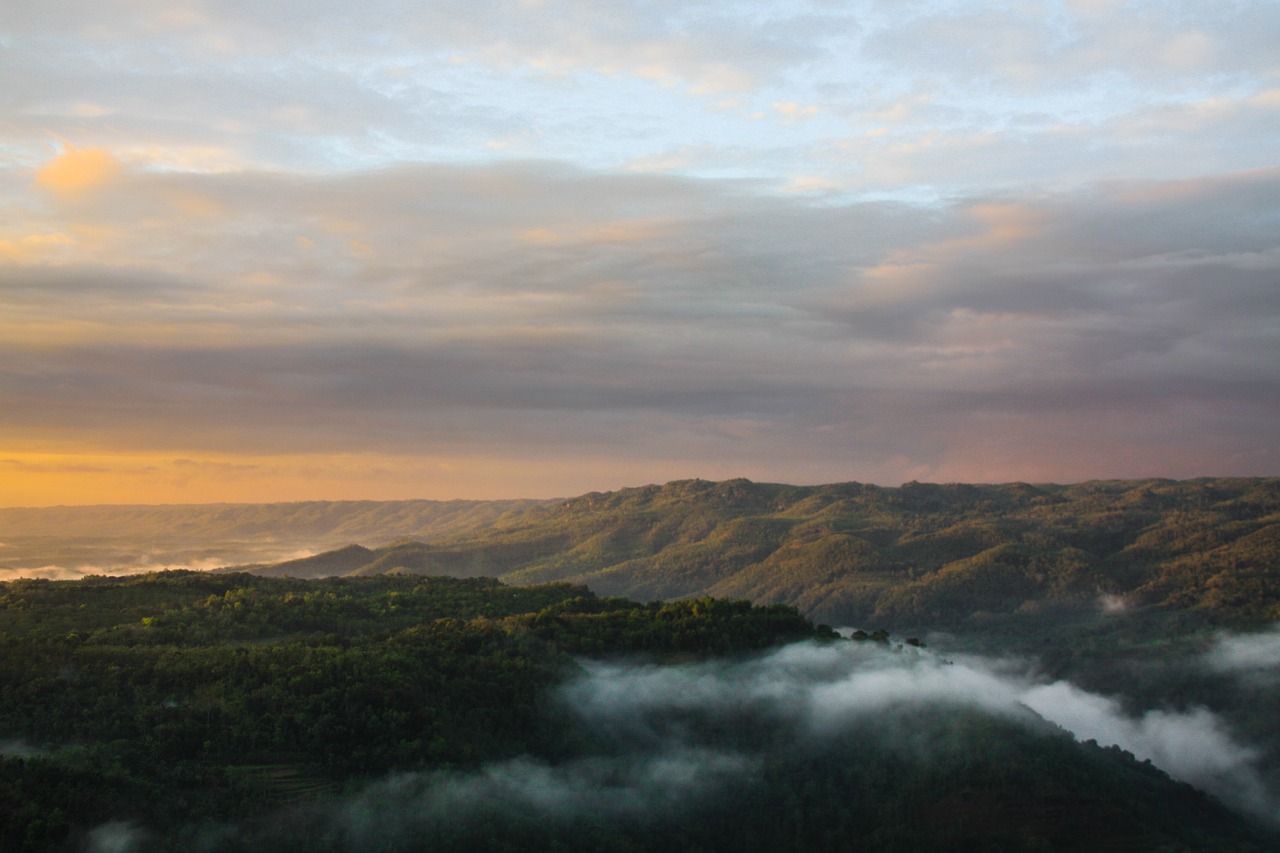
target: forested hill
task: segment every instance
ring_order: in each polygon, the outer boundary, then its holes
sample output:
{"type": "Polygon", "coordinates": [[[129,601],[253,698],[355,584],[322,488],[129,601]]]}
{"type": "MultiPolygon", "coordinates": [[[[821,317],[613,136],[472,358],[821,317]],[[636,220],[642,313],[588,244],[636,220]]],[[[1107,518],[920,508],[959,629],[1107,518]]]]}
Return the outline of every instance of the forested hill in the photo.
{"type": "MultiPolygon", "coordinates": [[[[1229,807],[1120,748],[1081,742],[1018,702],[1028,688],[982,664],[956,663],[881,636],[846,642],[805,621],[793,608],[707,599],[661,604],[602,598],[567,583],[509,588],[492,580],[384,576],[319,580],[279,579],[231,573],[163,572],[132,577],[0,582],[0,849],[6,853],[203,851],[207,853],[522,851],[800,851],[856,849],[921,853],[1131,850],[1260,853],[1278,848],[1267,814],[1236,797],[1229,807]],[[1009,697],[976,696],[972,685],[996,682],[1009,697]]],[[[1246,783],[1264,784],[1251,763],[1231,767],[1246,783]]],[[[1210,786],[1224,798],[1240,787],[1229,781],[1210,786]]]]}
{"type": "Polygon", "coordinates": [[[496,576],[513,583],[564,581],[585,584],[598,593],[646,599],[670,599],[704,595],[794,604],[815,620],[835,624],[944,627],[993,614],[1022,614],[1163,606],[1209,614],[1219,623],[1245,625],[1280,619],[1280,479],[1232,479],[1103,481],[1072,485],[942,485],[911,483],[895,488],[853,483],[805,487],[735,480],[720,482],[694,480],[588,495],[508,512],[488,525],[426,543],[410,541],[374,549],[352,548],[249,570],[265,575],[367,575],[387,572],[463,576],[496,576]]]}

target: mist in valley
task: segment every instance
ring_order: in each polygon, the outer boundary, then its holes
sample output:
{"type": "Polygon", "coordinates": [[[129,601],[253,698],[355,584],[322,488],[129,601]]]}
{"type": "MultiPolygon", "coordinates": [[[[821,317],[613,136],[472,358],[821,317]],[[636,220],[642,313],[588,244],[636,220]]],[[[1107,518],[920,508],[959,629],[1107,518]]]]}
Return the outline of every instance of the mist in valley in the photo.
{"type": "MultiPolygon", "coordinates": [[[[730,820],[734,810],[779,794],[781,778],[810,762],[848,760],[847,772],[877,774],[889,765],[905,777],[974,764],[973,749],[1018,750],[1016,743],[1082,741],[1117,747],[1220,800],[1240,816],[1280,828],[1280,793],[1264,749],[1247,743],[1227,720],[1203,707],[1160,707],[1129,713],[1119,699],[1092,693],[1068,681],[1037,678],[1033,660],[947,655],[905,644],[805,642],[741,659],[661,665],[644,661],[580,660],[581,673],[555,693],[556,711],[569,714],[574,740],[566,756],[526,756],[468,771],[396,772],[349,795],[293,806],[251,823],[208,825],[189,830],[193,849],[208,851],[256,850],[411,851],[523,838],[535,849],[567,834],[590,838],[630,832],[635,838],[670,832],[692,833],[730,820]]],[[[1280,631],[1223,637],[1212,652],[1186,666],[1204,670],[1235,666],[1251,676],[1280,674],[1280,662],[1253,652],[1273,648],[1280,631]]],[[[152,838],[143,827],[113,822],[98,828],[83,841],[86,853],[149,851],[152,838]]],[[[912,784],[906,780],[879,779],[869,785],[912,784]]]]}

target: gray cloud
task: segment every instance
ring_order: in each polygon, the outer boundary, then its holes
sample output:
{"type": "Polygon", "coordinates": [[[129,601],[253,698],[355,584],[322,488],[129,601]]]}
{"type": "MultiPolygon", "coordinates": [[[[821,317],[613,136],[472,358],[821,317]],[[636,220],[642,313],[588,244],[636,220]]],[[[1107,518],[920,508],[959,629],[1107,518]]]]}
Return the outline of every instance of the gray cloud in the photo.
{"type": "Polygon", "coordinates": [[[1280,32],[1280,15],[1266,2],[1239,2],[1215,8],[1158,0],[1149,2],[1109,3],[1048,3],[1014,9],[943,3],[877,32],[866,50],[882,61],[928,73],[943,75],[961,84],[997,85],[1019,91],[1042,91],[1044,86],[1088,88],[1103,74],[1113,97],[1126,97],[1125,82],[1168,92],[1203,87],[1206,72],[1224,75],[1268,74],[1274,61],[1265,48],[1266,34],[1280,32]]]}
{"type": "Polygon", "coordinates": [[[110,447],[266,452],[282,449],[481,453],[518,446],[567,457],[583,450],[638,459],[701,459],[753,476],[790,480],[811,469],[825,479],[1030,478],[1248,473],[1275,467],[1275,371],[1280,345],[1273,327],[1280,267],[1280,178],[1273,170],[1185,181],[1111,184],[1060,195],[974,197],[943,207],[880,203],[817,205],[750,194],[747,188],[676,178],[598,174],[548,162],[486,167],[411,167],[325,179],[253,174],[188,176],[127,172],[83,206],[49,209],[41,229],[75,234],[70,263],[10,265],[0,270],[0,301],[25,321],[6,332],[0,429],[110,447]],[[87,248],[86,219],[111,237],[87,248]]]}
{"type": "Polygon", "coordinates": [[[705,176],[754,176],[774,187],[830,187],[930,197],[1024,184],[1063,187],[1110,177],[1163,178],[1274,165],[1277,13],[1268,2],[1241,2],[1209,8],[1171,0],[1118,4],[1064,2],[979,10],[960,4],[863,4],[850,13],[819,1],[776,4],[560,3],[551,15],[542,4],[436,3],[428,9],[381,0],[355,8],[313,3],[304,17],[286,3],[171,4],[162,14],[130,3],[62,0],[7,12],[11,84],[0,93],[10,145],[27,164],[48,156],[54,138],[124,150],[137,159],[181,169],[264,167],[331,171],[411,161],[469,162],[514,156],[559,157],[603,169],[638,164],[705,176]]]}

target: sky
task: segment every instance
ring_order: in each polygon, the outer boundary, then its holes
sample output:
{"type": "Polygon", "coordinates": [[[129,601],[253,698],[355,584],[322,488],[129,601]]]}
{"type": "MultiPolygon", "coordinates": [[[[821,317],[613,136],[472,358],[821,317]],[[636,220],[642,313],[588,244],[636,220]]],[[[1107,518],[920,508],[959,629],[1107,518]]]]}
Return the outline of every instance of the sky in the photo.
{"type": "Polygon", "coordinates": [[[543,0],[442,2],[44,0],[0,6],[0,505],[244,502],[323,499],[556,497],[692,477],[790,482],[1075,482],[1094,478],[1280,475],[1280,4],[1270,0],[1046,0],[1035,2],[543,0]]]}

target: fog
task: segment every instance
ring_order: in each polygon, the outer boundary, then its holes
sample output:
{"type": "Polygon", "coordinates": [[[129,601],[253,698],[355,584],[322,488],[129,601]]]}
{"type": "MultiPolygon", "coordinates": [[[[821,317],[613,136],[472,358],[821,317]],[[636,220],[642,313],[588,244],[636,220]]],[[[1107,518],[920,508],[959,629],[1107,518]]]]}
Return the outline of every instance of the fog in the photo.
{"type": "MultiPolygon", "coordinates": [[[[750,662],[727,665],[713,663],[675,667],[588,664],[588,676],[568,686],[563,693],[588,726],[607,726],[618,736],[660,743],[674,734],[663,726],[682,711],[699,710],[765,713],[789,721],[798,732],[809,738],[838,737],[861,718],[901,706],[940,703],[966,705],[1032,724],[1041,719],[1067,730],[1079,739],[1117,746],[1241,810],[1274,821],[1280,812],[1280,798],[1268,791],[1256,766],[1260,752],[1238,741],[1222,719],[1205,708],[1150,710],[1140,716],[1128,715],[1114,699],[1089,692],[1067,681],[1039,682],[1033,676],[1030,662],[965,656],[950,660],[906,645],[893,648],[866,642],[823,646],[797,644],[750,662]]],[[[1263,640],[1241,637],[1228,649],[1253,648],[1263,640]]],[[[1262,638],[1280,642],[1280,632],[1262,638]]]]}
{"type": "Polygon", "coordinates": [[[1125,715],[1116,701],[1083,690],[1065,681],[1031,687],[1020,699],[1028,707],[1082,739],[1091,739],[1105,745],[1116,744],[1141,759],[1149,760],[1172,776],[1220,797],[1225,802],[1261,818],[1276,821],[1280,800],[1268,792],[1256,765],[1260,751],[1238,743],[1222,720],[1204,707],[1181,712],[1154,709],[1137,718],[1125,715]]]}
{"type": "Polygon", "coordinates": [[[114,557],[87,562],[73,557],[43,564],[17,565],[0,565],[0,582],[28,579],[43,579],[53,581],[73,581],[95,576],[128,576],[171,570],[208,571],[233,566],[277,562],[311,556],[316,553],[315,549],[290,546],[253,548],[243,546],[212,555],[193,555],[189,550],[159,551],[140,555],[124,549],[114,557]]]}
{"type": "Polygon", "coordinates": [[[1268,631],[1242,635],[1221,635],[1205,656],[1205,663],[1215,671],[1235,674],[1254,680],[1273,682],[1280,681],[1280,624],[1276,624],[1268,631]]]}
{"type": "Polygon", "coordinates": [[[23,758],[37,756],[42,754],[42,750],[20,739],[6,739],[0,741],[0,757],[14,757],[23,758]]]}
{"type": "MultiPolygon", "coordinates": [[[[1242,742],[1221,718],[1205,708],[1151,710],[1141,715],[1127,714],[1118,702],[1064,681],[1037,681],[1030,661],[973,657],[947,658],[912,646],[849,642],[823,645],[804,642],[749,659],[664,665],[641,662],[581,661],[582,673],[559,690],[557,698],[592,757],[556,762],[528,757],[489,765],[477,771],[398,773],[342,799],[293,807],[258,825],[205,827],[194,834],[193,850],[270,849],[305,838],[332,850],[411,850],[499,816],[544,832],[580,819],[641,827],[731,800],[735,790],[756,780],[768,749],[818,748],[842,738],[873,737],[895,741],[884,745],[916,761],[930,761],[930,736],[894,722],[914,708],[977,710],[1045,733],[1066,729],[1077,738],[1119,747],[1204,790],[1240,812],[1274,822],[1280,811],[1280,797],[1266,786],[1258,767],[1259,752],[1242,742]],[[744,723],[754,727],[746,738],[723,735],[744,723]]],[[[147,836],[142,830],[117,823],[102,827],[84,843],[87,853],[145,850],[147,836]]],[[[1223,642],[1224,655],[1241,646],[1223,642]]]]}
{"type": "Polygon", "coordinates": [[[0,581],[10,581],[22,579],[41,579],[55,581],[73,581],[92,576],[128,576],[168,570],[183,570],[206,571],[226,566],[226,561],[214,558],[193,561],[129,563],[114,565],[87,564],[65,565],[52,564],[18,569],[0,568],[0,581]]]}

